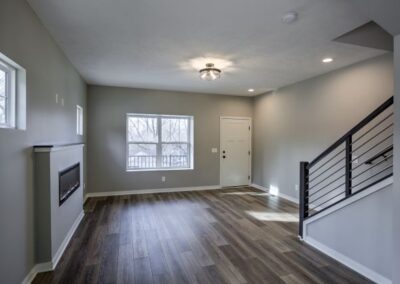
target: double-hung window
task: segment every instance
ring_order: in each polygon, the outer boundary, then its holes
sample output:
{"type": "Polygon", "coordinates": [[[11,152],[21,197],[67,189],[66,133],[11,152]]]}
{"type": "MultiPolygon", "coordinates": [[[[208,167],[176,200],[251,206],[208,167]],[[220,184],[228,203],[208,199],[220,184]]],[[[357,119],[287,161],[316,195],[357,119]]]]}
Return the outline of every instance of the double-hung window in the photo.
{"type": "Polygon", "coordinates": [[[0,127],[5,128],[13,128],[15,125],[15,101],[16,83],[15,76],[16,72],[14,68],[5,62],[0,59],[0,127]]]}
{"type": "Polygon", "coordinates": [[[127,170],[131,171],[138,170],[166,170],[171,169],[180,170],[193,168],[193,116],[158,115],[136,114],[127,114],[127,170]]]}

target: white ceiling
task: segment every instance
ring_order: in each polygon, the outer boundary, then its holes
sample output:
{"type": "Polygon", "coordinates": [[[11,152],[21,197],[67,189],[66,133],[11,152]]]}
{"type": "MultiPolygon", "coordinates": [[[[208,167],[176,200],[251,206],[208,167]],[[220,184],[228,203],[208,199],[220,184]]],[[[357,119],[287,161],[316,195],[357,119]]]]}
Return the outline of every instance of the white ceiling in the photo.
{"type": "Polygon", "coordinates": [[[27,0],[31,5],[72,62],[87,82],[93,84],[236,95],[255,95],[315,76],[384,53],[384,51],[349,45],[331,41],[335,38],[370,20],[362,15],[346,0],[165,0],[27,0]],[[223,72],[221,80],[207,82],[199,79],[197,71],[189,66],[192,58],[210,56],[228,60],[234,64],[223,72]],[[289,25],[282,23],[281,16],[288,11],[298,11],[299,21],[289,25]],[[336,59],[332,64],[321,64],[321,59],[327,55],[336,59]],[[255,93],[251,94],[247,93],[247,88],[255,88],[255,93]]]}

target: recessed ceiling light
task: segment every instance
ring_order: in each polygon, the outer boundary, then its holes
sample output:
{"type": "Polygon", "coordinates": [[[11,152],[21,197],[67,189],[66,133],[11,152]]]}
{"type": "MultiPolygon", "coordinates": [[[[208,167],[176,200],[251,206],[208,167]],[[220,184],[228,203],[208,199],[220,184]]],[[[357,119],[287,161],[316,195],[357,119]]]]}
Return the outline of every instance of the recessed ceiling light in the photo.
{"type": "Polygon", "coordinates": [[[256,91],[255,90],[251,88],[247,90],[249,91],[248,92],[252,93],[252,92],[256,91]]]}
{"type": "Polygon", "coordinates": [[[330,63],[334,60],[333,59],[328,57],[329,58],[325,58],[321,61],[324,63],[330,63]]]}

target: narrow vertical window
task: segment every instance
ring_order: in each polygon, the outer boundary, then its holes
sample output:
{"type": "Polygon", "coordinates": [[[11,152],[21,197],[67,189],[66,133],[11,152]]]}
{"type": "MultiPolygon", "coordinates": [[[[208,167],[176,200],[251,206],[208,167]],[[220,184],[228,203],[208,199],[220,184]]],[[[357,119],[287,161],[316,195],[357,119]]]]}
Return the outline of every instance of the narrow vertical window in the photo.
{"type": "Polygon", "coordinates": [[[83,108],[81,106],[77,105],[77,111],[76,115],[77,115],[76,121],[77,125],[76,124],[77,130],[77,135],[83,135],[83,108]]]}

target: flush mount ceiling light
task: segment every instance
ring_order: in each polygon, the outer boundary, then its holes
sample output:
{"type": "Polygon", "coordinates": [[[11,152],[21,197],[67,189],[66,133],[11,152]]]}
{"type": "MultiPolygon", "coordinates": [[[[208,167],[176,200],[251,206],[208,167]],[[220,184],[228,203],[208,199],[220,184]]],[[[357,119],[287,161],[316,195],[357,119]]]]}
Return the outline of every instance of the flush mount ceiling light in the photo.
{"type": "Polygon", "coordinates": [[[328,57],[329,58],[325,58],[321,61],[324,63],[330,63],[334,60],[333,59],[328,57]]]}
{"type": "Polygon", "coordinates": [[[251,88],[247,90],[249,91],[247,92],[253,93],[255,90],[251,88]]]}
{"type": "Polygon", "coordinates": [[[215,68],[213,63],[207,63],[206,66],[207,67],[200,70],[199,69],[200,78],[204,80],[211,81],[215,80],[220,78],[221,74],[221,70],[217,68],[215,68]]]}

